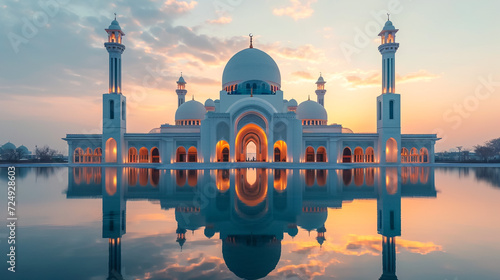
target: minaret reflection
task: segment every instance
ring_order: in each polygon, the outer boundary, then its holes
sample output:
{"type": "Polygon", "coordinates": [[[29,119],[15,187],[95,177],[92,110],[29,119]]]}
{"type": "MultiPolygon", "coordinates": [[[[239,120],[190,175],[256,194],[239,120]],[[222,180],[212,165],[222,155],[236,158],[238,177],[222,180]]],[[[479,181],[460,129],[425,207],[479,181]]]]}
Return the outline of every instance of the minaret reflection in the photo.
{"type": "Polygon", "coordinates": [[[389,167],[385,169],[380,169],[380,174],[378,185],[377,210],[378,212],[377,219],[377,232],[382,235],[382,260],[383,273],[379,280],[393,280],[397,279],[396,272],[396,236],[401,236],[401,184],[399,180],[400,176],[401,170],[396,167],[389,167]]]}
{"type": "Polygon", "coordinates": [[[102,196],[102,210],[103,214],[102,223],[102,237],[108,239],[109,247],[108,274],[108,280],[116,280],[123,279],[121,272],[121,238],[126,232],[126,203],[124,197],[124,189],[122,181],[122,168],[109,168],[102,168],[102,174],[105,174],[102,178],[103,185],[102,196]]]}

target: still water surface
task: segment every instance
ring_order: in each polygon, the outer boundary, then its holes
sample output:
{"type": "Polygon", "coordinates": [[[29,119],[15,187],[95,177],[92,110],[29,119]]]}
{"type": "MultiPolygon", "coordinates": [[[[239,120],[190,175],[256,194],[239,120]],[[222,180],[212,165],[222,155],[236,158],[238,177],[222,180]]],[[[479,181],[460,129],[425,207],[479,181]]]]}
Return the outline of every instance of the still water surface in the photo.
{"type": "MultiPolygon", "coordinates": [[[[499,255],[500,251],[500,168],[439,168],[419,167],[369,168],[346,170],[280,170],[258,169],[210,170],[158,170],[152,169],[83,167],[79,168],[18,168],[17,185],[18,216],[16,273],[7,272],[6,226],[1,227],[1,259],[4,264],[0,279],[312,279],[500,279],[499,255]]],[[[0,181],[6,194],[7,169],[0,169],[0,181]]],[[[6,220],[7,199],[1,199],[0,206],[6,220]]]]}

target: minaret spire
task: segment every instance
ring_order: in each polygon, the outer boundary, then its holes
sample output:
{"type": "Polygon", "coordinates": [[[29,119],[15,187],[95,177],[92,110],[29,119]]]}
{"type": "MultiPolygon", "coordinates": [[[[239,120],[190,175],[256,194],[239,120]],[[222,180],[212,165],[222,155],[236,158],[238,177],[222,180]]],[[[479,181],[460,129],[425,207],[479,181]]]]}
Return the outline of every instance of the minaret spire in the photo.
{"type": "Polygon", "coordinates": [[[320,76],[317,81],[316,83],[317,87],[317,89],[315,92],[317,96],[317,101],[320,105],[324,106],[324,96],[326,93],[326,91],[325,86],[326,82],[322,76],[322,74],[320,71],[320,76]]]}
{"type": "Polygon", "coordinates": [[[395,34],[399,31],[393,25],[389,19],[391,14],[387,14],[388,16],[388,20],[385,25],[383,29],[379,34],[381,38],[381,44],[378,49],[382,55],[383,60],[382,71],[382,93],[395,93],[395,54],[400,44],[395,42],[395,34]]]}
{"type": "Polygon", "coordinates": [[[105,30],[108,34],[108,41],[104,44],[109,54],[109,86],[108,93],[121,94],[121,56],[126,47],[122,43],[122,38],[125,34],[121,29],[120,25],[116,19],[116,12],[115,17],[110,26],[105,30]]]}
{"type": "MultiPolygon", "coordinates": [[[[178,81],[177,82],[177,87],[176,92],[178,96],[178,106],[182,105],[185,101],[185,95],[187,94],[186,85],[186,81],[184,80],[182,72],[181,71],[181,75],[178,81]]],[[[194,99],[194,96],[193,97],[194,99]]]]}

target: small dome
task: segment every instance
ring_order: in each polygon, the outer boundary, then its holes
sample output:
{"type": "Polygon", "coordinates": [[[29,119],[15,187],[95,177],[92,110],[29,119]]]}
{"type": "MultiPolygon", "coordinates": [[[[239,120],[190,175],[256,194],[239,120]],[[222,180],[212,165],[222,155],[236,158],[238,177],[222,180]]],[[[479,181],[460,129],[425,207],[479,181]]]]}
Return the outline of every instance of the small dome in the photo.
{"type": "Polygon", "coordinates": [[[206,110],[203,104],[199,102],[194,100],[191,100],[184,103],[180,106],[178,108],[176,111],[175,116],[175,120],[203,120],[205,117],[206,110]]]}
{"type": "Polygon", "coordinates": [[[121,30],[121,28],[117,20],[116,19],[112,21],[110,26],[107,28],[110,30],[121,30]]]}
{"type": "Polygon", "coordinates": [[[244,82],[250,80],[257,80],[264,81],[275,86],[281,87],[281,77],[279,68],[275,61],[267,53],[255,48],[247,48],[237,53],[229,60],[224,69],[222,79],[222,88],[231,84],[244,82]]]}
{"type": "Polygon", "coordinates": [[[28,148],[23,145],[19,146],[17,149],[24,151],[25,153],[29,153],[29,152],[28,148]]]}
{"type": "Polygon", "coordinates": [[[4,151],[7,150],[15,150],[16,148],[16,146],[10,142],[8,142],[2,146],[2,148],[4,151]]]}
{"type": "Polygon", "coordinates": [[[297,218],[297,224],[302,228],[308,231],[310,231],[318,229],[322,227],[326,221],[327,219],[328,213],[326,209],[324,211],[316,212],[302,212],[297,218]]]}
{"type": "Polygon", "coordinates": [[[393,24],[389,19],[385,24],[383,29],[384,31],[387,30],[393,30],[397,29],[393,26],[393,24]]]}
{"type": "Polygon", "coordinates": [[[288,101],[287,106],[288,107],[297,107],[298,105],[297,101],[294,99],[292,99],[288,101]]]}
{"type": "Polygon", "coordinates": [[[309,120],[323,120],[327,121],[327,113],[324,107],[320,105],[320,104],[316,102],[311,100],[309,100],[302,102],[297,108],[296,112],[298,120],[299,119],[304,120],[304,119],[309,120]]]}
{"type": "Polygon", "coordinates": [[[205,107],[215,107],[215,102],[211,99],[210,98],[206,100],[205,103],[205,107]]]}
{"type": "Polygon", "coordinates": [[[317,81],[316,84],[325,83],[327,83],[323,80],[325,79],[320,75],[320,76],[317,81]]]}
{"type": "Polygon", "coordinates": [[[177,82],[178,84],[183,83],[181,84],[186,84],[186,83],[182,75],[181,75],[178,81],[177,82]]]}

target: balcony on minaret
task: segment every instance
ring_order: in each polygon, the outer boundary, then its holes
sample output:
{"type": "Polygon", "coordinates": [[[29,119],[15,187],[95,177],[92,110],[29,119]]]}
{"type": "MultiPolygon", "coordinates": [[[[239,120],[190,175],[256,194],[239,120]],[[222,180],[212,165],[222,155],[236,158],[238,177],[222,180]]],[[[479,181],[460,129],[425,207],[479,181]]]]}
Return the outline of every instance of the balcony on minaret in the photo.
{"type": "Polygon", "coordinates": [[[399,47],[399,43],[395,41],[396,34],[399,30],[395,28],[392,22],[388,19],[385,24],[383,30],[378,34],[381,38],[381,45],[378,47],[379,51],[382,55],[383,60],[382,67],[382,93],[395,93],[395,54],[399,47]]]}
{"type": "Polygon", "coordinates": [[[177,89],[180,90],[185,90],[186,84],[186,83],[183,77],[182,78],[182,73],[181,76],[177,82],[177,89]]]}
{"type": "Polygon", "coordinates": [[[115,17],[110,26],[106,29],[105,30],[108,34],[108,43],[113,43],[122,44],[122,36],[126,35],[125,34],[121,29],[121,28],[118,22],[115,17]]]}

